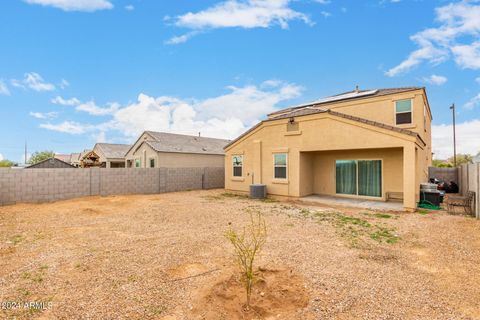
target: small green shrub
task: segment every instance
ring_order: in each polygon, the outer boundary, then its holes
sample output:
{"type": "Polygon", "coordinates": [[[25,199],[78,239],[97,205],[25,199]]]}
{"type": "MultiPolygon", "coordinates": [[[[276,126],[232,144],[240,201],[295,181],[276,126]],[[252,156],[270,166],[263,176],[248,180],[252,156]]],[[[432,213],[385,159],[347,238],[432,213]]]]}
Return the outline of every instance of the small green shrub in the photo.
{"type": "Polygon", "coordinates": [[[265,221],[261,213],[257,211],[255,217],[251,210],[250,213],[250,225],[244,227],[242,232],[240,233],[234,230],[230,227],[225,233],[225,236],[233,246],[236,257],[242,273],[242,277],[244,281],[246,290],[246,310],[250,309],[251,294],[254,281],[254,262],[256,257],[263,247],[267,238],[267,230],[265,221]]]}

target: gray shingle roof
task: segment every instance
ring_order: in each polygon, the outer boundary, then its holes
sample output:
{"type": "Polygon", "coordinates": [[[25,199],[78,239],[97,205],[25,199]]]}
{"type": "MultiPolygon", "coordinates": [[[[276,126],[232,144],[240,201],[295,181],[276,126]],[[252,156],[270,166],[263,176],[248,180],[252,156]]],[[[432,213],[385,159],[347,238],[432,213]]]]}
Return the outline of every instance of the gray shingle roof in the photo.
{"type": "Polygon", "coordinates": [[[212,154],[224,154],[223,148],[230,142],[229,140],[212,138],[193,136],[151,131],[146,132],[155,140],[150,140],[144,141],[157,152],[170,152],[189,153],[212,154]]]}
{"type": "Polygon", "coordinates": [[[131,147],[131,145],[125,144],[117,144],[101,143],[97,143],[96,145],[107,159],[119,159],[124,158],[126,154],[131,147]]]}
{"type": "Polygon", "coordinates": [[[401,87],[399,88],[389,88],[370,90],[356,90],[345,92],[335,95],[324,98],[317,101],[312,102],[303,104],[296,106],[283,109],[269,114],[268,116],[272,116],[286,112],[291,111],[309,106],[315,107],[350,100],[375,97],[411,91],[415,90],[424,89],[423,87],[401,87]]]}

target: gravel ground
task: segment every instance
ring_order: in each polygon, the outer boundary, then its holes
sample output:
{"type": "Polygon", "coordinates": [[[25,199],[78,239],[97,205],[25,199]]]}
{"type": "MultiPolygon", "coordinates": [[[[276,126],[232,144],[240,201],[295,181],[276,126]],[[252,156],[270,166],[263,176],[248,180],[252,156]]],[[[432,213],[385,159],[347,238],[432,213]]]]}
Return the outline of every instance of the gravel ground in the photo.
{"type": "Polygon", "coordinates": [[[468,217],[448,215],[444,212],[414,213],[388,213],[345,208],[303,206],[295,203],[251,200],[218,190],[138,196],[94,197],[47,204],[0,207],[0,318],[81,319],[299,319],[480,319],[480,222],[468,217]],[[261,312],[244,314],[231,305],[230,295],[238,274],[232,256],[232,248],[223,235],[229,224],[240,229],[248,220],[250,212],[260,211],[264,214],[268,228],[268,240],[257,262],[265,277],[253,297],[253,305],[262,306],[261,312]],[[46,308],[18,306],[10,302],[42,302],[46,308]]]}

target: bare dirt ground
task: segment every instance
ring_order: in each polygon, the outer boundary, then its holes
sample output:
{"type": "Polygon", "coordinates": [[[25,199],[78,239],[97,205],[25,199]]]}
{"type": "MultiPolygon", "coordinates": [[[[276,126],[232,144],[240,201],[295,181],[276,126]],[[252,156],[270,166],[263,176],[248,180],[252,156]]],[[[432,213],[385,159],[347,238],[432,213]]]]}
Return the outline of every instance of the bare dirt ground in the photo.
{"type": "Polygon", "coordinates": [[[472,218],[441,213],[390,213],[344,208],[315,207],[285,202],[255,201],[214,190],[138,196],[96,197],[36,205],[20,205],[0,207],[0,312],[0,318],[79,319],[160,319],[169,320],[192,319],[480,319],[480,222],[472,218]],[[246,313],[242,309],[244,294],[230,245],[223,235],[230,222],[234,229],[246,225],[251,211],[264,213],[268,228],[268,240],[258,260],[257,282],[252,295],[253,311],[246,313]],[[44,302],[45,308],[18,306],[11,303],[44,302]]]}

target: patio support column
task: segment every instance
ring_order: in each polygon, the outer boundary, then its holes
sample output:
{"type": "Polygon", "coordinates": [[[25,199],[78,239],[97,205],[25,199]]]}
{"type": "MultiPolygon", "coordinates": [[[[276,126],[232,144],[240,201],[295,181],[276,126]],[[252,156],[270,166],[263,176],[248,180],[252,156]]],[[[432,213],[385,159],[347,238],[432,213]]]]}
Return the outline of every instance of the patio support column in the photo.
{"type": "Polygon", "coordinates": [[[416,156],[415,147],[414,143],[409,145],[405,145],[403,149],[403,192],[404,196],[403,205],[405,210],[411,211],[415,211],[416,207],[416,188],[420,186],[416,186],[416,156]]]}
{"type": "Polygon", "coordinates": [[[254,140],[253,143],[253,172],[254,176],[253,179],[253,183],[257,184],[261,184],[262,182],[262,152],[261,147],[262,143],[261,140],[254,140]]]}

